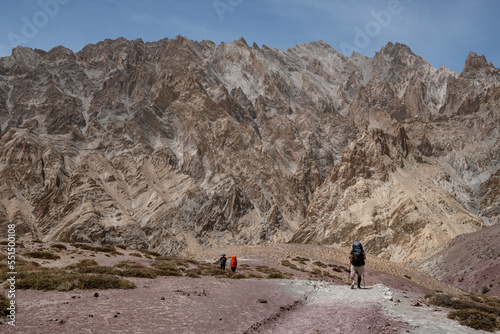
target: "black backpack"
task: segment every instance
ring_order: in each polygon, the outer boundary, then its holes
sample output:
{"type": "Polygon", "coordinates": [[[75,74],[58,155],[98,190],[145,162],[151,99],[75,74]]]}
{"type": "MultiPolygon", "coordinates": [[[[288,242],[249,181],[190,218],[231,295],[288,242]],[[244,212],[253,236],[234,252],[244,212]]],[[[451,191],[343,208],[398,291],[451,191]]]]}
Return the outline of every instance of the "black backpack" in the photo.
{"type": "Polygon", "coordinates": [[[361,266],[365,265],[365,263],[363,253],[363,249],[361,243],[357,242],[356,242],[353,244],[353,248],[351,252],[352,256],[352,264],[355,266],[361,266]]]}
{"type": "Polygon", "coordinates": [[[225,257],[221,257],[220,260],[222,264],[225,264],[227,260],[228,259],[224,256],[225,257]]]}

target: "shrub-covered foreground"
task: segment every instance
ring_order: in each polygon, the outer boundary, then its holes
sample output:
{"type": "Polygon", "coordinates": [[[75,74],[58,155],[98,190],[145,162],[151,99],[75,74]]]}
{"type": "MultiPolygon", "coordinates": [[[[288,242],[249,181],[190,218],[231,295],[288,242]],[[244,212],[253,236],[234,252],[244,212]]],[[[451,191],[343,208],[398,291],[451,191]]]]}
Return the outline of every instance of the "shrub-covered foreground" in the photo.
{"type": "Polygon", "coordinates": [[[9,314],[8,310],[7,310],[10,304],[10,302],[8,298],[2,293],[0,293],[0,316],[5,316],[9,314]]]}
{"type": "Polygon", "coordinates": [[[491,297],[472,295],[455,295],[439,293],[425,296],[429,303],[439,306],[442,306],[458,310],[449,313],[448,318],[456,320],[460,322],[460,324],[471,327],[475,329],[493,332],[496,330],[500,329],[500,299],[495,297],[491,297]]]}
{"type": "MultiPolygon", "coordinates": [[[[37,262],[18,257],[16,264],[16,268],[18,272],[16,284],[17,289],[53,290],[66,291],[77,289],[129,289],[136,288],[134,284],[123,277],[147,278],[151,279],[161,276],[182,276],[194,278],[205,276],[213,276],[219,278],[242,279],[252,278],[283,279],[293,279],[293,275],[265,266],[259,266],[252,268],[248,265],[244,264],[239,267],[235,273],[228,269],[224,270],[219,269],[219,265],[191,259],[172,256],[163,256],[140,250],[144,255],[157,257],[148,265],[132,260],[124,260],[112,266],[103,266],[93,259],[82,259],[63,268],[50,268],[41,266],[37,262]]],[[[56,259],[57,255],[49,252],[34,251],[23,255],[43,259],[51,258],[56,259]]],[[[77,247],[96,251],[115,252],[114,248],[108,246],[96,247],[84,244],[73,244],[77,247]]],[[[0,283],[7,279],[6,262],[0,264],[0,283]]],[[[0,253],[0,258],[4,258],[0,253]]]]}
{"type": "Polygon", "coordinates": [[[60,256],[51,252],[43,251],[31,251],[33,252],[28,252],[24,254],[24,256],[33,258],[44,259],[55,260],[60,259],[60,256]]]}
{"type": "Polygon", "coordinates": [[[19,272],[17,276],[16,285],[16,289],[31,289],[47,291],[51,290],[66,291],[76,289],[132,289],[136,287],[135,284],[118,276],[105,274],[87,274],[55,268],[43,268],[43,270],[24,272],[19,272]]]}

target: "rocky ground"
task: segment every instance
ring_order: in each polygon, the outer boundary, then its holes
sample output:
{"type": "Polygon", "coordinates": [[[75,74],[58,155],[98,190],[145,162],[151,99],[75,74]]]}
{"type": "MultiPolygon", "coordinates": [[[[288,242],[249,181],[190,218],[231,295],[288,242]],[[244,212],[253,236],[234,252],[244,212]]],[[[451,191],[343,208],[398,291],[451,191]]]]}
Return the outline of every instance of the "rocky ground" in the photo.
{"type": "MultiPolygon", "coordinates": [[[[308,245],[236,246],[226,251],[227,255],[236,254],[240,257],[237,273],[250,272],[261,273],[263,278],[234,279],[205,276],[199,278],[163,276],[152,279],[127,277],[137,288],[129,290],[84,290],[54,291],[17,290],[18,305],[17,328],[1,323],[0,332],[5,333],[146,333],[158,332],[179,333],[349,333],[478,333],[447,318],[447,309],[426,305],[423,296],[440,288],[447,293],[459,291],[414,270],[369,256],[363,288],[351,290],[347,284],[347,273],[335,271],[342,267],[340,260],[345,255],[344,250],[308,245]],[[267,279],[264,273],[268,269],[293,275],[295,279],[267,279]]],[[[149,266],[156,256],[134,250],[119,250],[120,255],[84,250],[66,243],[67,249],[56,250],[48,244],[27,244],[21,254],[36,249],[54,252],[62,258],[55,260],[35,260],[46,267],[64,267],[84,259],[93,259],[102,266],[111,266],[123,260],[133,260],[149,266]]],[[[197,259],[214,265],[220,251],[216,249],[199,254],[197,259]]]]}

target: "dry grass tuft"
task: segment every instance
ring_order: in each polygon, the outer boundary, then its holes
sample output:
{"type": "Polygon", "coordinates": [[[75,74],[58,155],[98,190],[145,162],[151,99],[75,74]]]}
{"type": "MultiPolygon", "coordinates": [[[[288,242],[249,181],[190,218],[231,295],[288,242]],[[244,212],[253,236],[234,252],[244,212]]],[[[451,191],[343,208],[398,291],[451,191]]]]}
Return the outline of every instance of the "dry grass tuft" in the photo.
{"type": "Polygon", "coordinates": [[[139,253],[131,253],[128,255],[132,256],[142,258],[142,255],[139,253]]]}
{"type": "Polygon", "coordinates": [[[459,320],[461,324],[477,329],[492,331],[500,328],[498,317],[500,317],[500,299],[495,297],[491,297],[472,295],[458,295],[438,293],[426,296],[427,301],[432,304],[459,310],[450,313],[448,318],[459,320]]]}
{"type": "Polygon", "coordinates": [[[47,291],[51,290],[66,291],[77,289],[131,289],[137,287],[132,282],[113,275],[103,274],[86,274],[60,269],[53,269],[42,268],[43,270],[34,272],[18,273],[16,284],[16,288],[21,289],[31,289],[47,291]]]}
{"type": "Polygon", "coordinates": [[[24,256],[35,258],[43,259],[54,260],[60,259],[60,256],[51,252],[41,251],[34,251],[30,252],[24,253],[24,256]]]}
{"type": "Polygon", "coordinates": [[[305,263],[309,261],[311,261],[307,258],[298,256],[294,258],[291,260],[298,262],[303,265],[307,264],[305,263]]]}
{"type": "Polygon", "coordinates": [[[475,310],[465,309],[467,310],[461,310],[453,311],[448,314],[448,318],[459,321],[460,324],[466,326],[473,328],[477,330],[482,330],[492,332],[500,328],[500,323],[496,317],[488,313],[475,310]]]}
{"type": "Polygon", "coordinates": [[[344,272],[348,272],[351,271],[347,268],[343,266],[333,265],[335,264],[330,264],[327,266],[331,267],[333,271],[341,273],[344,272]]]}
{"type": "Polygon", "coordinates": [[[9,314],[9,311],[7,310],[10,304],[10,300],[2,293],[0,293],[0,316],[5,316],[9,314]]]}
{"type": "Polygon", "coordinates": [[[323,268],[328,268],[326,267],[328,266],[320,261],[316,261],[312,263],[315,265],[323,268]]]}
{"type": "Polygon", "coordinates": [[[52,244],[51,247],[54,248],[61,250],[65,250],[68,248],[63,244],[52,244]]]}
{"type": "Polygon", "coordinates": [[[272,273],[266,276],[266,278],[271,279],[292,279],[294,278],[293,275],[292,275],[288,273],[276,272],[277,273],[272,273]]]}
{"type": "Polygon", "coordinates": [[[283,266],[290,267],[290,268],[295,270],[299,270],[299,269],[296,265],[292,263],[288,260],[282,260],[281,263],[283,266]]]}

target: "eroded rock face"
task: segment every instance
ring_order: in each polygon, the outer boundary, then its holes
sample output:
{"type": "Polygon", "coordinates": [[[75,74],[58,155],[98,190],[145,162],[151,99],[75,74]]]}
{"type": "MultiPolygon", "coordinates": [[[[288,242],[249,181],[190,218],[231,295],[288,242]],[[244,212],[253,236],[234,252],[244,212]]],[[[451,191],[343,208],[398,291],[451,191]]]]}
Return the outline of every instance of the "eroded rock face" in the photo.
{"type": "Polygon", "coordinates": [[[469,212],[451,195],[435,184],[434,180],[451,176],[432,158],[423,158],[421,152],[410,141],[403,126],[393,136],[379,129],[373,129],[347,147],[341,160],[333,169],[328,179],[316,190],[307,211],[305,219],[292,239],[292,242],[307,243],[313,242],[322,244],[349,247],[353,240],[361,241],[367,251],[395,261],[411,262],[430,252],[437,250],[458,235],[475,231],[485,226],[482,220],[469,212]]]}
{"type": "Polygon", "coordinates": [[[195,42],[180,36],[151,43],[121,38],[87,46],[77,54],[61,46],[47,52],[19,47],[0,61],[0,224],[17,223],[19,236],[25,238],[123,243],[172,253],[197,250],[213,245],[294,241],[344,245],[362,233],[371,252],[402,261],[438,248],[455,236],[498,222],[498,192],[491,191],[499,165],[499,70],[471,52],[461,75],[444,68],[435,69],[404,45],[390,43],[372,58],[356,54],[346,58],[322,41],[300,45],[284,51],[265,46],[248,46],[244,40],[217,45],[209,41],[195,42]]]}

